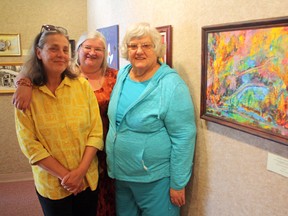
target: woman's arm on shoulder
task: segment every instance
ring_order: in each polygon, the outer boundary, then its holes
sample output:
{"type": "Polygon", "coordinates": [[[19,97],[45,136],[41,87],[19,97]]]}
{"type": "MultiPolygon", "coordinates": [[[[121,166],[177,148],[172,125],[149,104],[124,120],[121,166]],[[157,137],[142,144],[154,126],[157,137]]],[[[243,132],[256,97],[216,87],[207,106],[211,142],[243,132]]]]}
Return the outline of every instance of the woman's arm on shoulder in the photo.
{"type": "Polygon", "coordinates": [[[16,108],[24,111],[25,109],[29,108],[31,102],[32,94],[32,83],[30,79],[26,77],[21,74],[19,74],[16,78],[15,82],[16,90],[14,94],[13,93],[12,102],[13,104],[16,108]]]}

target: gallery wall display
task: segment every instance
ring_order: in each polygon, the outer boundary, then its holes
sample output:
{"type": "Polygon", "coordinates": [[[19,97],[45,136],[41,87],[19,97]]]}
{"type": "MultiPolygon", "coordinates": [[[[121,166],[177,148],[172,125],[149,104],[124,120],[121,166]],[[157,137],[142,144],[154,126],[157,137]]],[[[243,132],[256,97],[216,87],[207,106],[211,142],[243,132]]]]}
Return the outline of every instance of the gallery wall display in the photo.
{"type": "Polygon", "coordinates": [[[166,55],[164,57],[163,61],[172,68],[172,26],[170,25],[166,25],[168,26],[164,26],[156,27],[156,28],[160,33],[161,34],[163,43],[167,44],[166,45],[166,55]]]}
{"type": "Polygon", "coordinates": [[[3,56],[21,56],[21,49],[20,38],[20,34],[0,34],[0,57],[3,56]]]}
{"type": "Polygon", "coordinates": [[[201,110],[200,117],[205,120],[214,122],[287,145],[288,145],[288,17],[276,18],[207,26],[202,27],[202,75],[201,98],[201,110]]]}
{"type": "Polygon", "coordinates": [[[108,66],[110,67],[118,70],[119,68],[119,25],[115,25],[111,26],[97,29],[99,31],[105,36],[107,44],[108,54],[107,63],[108,61],[108,66]]]}
{"type": "Polygon", "coordinates": [[[11,93],[15,92],[16,89],[14,85],[14,81],[17,75],[20,73],[23,63],[0,63],[0,93],[11,93]]]}

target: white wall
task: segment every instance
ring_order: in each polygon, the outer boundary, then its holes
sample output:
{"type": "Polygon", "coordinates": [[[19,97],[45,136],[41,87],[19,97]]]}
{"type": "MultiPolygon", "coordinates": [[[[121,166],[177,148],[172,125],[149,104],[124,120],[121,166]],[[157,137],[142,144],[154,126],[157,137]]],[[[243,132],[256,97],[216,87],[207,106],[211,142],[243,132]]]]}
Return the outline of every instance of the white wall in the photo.
{"type": "MultiPolygon", "coordinates": [[[[107,0],[103,1],[87,0],[88,14],[88,30],[119,24],[120,42],[128,25],[135,22],[146,21],[155,26],[173,25],[173,65],[188,85],[196,108],[198,135],[195,158],[194,175],[187,189],[187,204],[182,210],[182,215],[196,216],[240,216],[245,215],[250,216],[269,216],[273,215],[282,216],[288,215],[288,179],[280,175],[267,171],[266,167],[268,151],[288,158],[288,147],[283,145],[220,125],[200,120],[201,56],[201,26],[284,16],[287,15],[288,0],[264,0],[260,1],[250,0],[240,0],[236,1],[226,0],[172,0],[166,1],[162,0],[156,1],[152,0],[140,1],[123,0],[119,1],[107,0]]],[[[121,60],[120,67],[127,63],[121,60]]]]}

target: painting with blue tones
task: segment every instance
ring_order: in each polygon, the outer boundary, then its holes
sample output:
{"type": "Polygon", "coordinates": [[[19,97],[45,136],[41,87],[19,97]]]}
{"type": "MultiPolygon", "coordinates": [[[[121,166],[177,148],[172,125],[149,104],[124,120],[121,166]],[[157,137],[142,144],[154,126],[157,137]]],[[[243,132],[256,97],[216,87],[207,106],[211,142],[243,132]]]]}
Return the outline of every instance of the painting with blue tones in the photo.
{"type": "Polygon", "coordinates": [[[108,61],[108,66],[110,67],[118,70],[119,68],[119,25],[115,25],[107,27],[96,29],[99,31],[105,36],[107,44],[108,54],[107,63],[108,61]]]}
{"type": "Polygon", "coordinates": [[[223,24],[211,26],[202,27],[202,74],[201,97],[201,118],[210,121],[231,127],[237,129],[287,145],[288,145],[288,17],[277,18],[238,23],[223,24]]]}

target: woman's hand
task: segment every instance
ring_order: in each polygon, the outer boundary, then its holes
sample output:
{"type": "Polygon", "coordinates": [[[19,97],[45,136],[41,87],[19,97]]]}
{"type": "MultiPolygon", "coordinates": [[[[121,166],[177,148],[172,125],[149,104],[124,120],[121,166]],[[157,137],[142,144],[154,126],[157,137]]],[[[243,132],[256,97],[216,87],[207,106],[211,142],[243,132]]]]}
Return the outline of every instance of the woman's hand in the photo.
{"type": "Polygon", "coordinates": [[[172,203],[177,206],[180,207],[184,205],[185,205],[185,188],[184,188],[180,190],[175,190],[171,188],[170,189],[170,198],[172,203]]]}
{"type": "Polygon", "coordinates": [[[75,195],[83,191],[84,183],[83,184],[84,180],[85,173],[83,173],[78,169],[76,169],[71,171],[66,175],[65,175],[61,182],[61,184],[64,188],[70,192],[71,192],[75,195]]]}
{"type": "Polygon", "coordinates": [[[86,146],[85,149],[83,157],[81,162],[77,168],[71,171],[62,178],[61,185],[67,190],[71,192],[75,195],[83,190],[83,188],[84,178],[88,170],[92,160],[93,160],[98,150],[97,149],[97,148],[90,146],[86,146]]]}
{"type": "Polygon", "coordinates": [[[28,107],[29,108],[32,96],[32,87],[26,86],[18,86],[14,94],[13,95],[12,102],[14,106],[18,109],[25,111],[28,107]]]}

